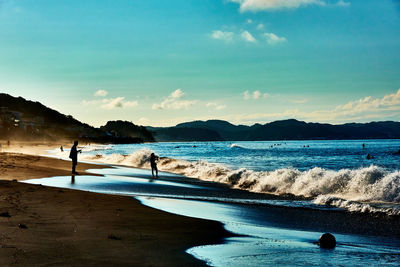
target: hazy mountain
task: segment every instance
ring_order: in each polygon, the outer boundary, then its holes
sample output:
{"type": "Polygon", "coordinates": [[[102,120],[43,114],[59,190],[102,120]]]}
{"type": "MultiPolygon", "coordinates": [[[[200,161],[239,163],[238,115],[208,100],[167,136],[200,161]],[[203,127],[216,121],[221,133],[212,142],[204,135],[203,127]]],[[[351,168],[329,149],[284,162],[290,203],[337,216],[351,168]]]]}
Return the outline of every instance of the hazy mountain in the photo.
{"type": "Polygon", "coordinates": [[[193,141],[216,140],[239,141],[284,140],[339,139],[395,139],[400,138],[400,122],[387,121],[383,122],[359,123],[350,123],[338,125],[315,123],[308,123],[292,119],[271,122],[263,125],[259,124],[255,124],[251,126],[239,125],[234,125],[228,122],[219,120],[200,121],[196,121],[178,124],[174,127],[161,128],[159,127],[147,127],[153,133],[157,141],[193,141]],[[199,140],[198,137],[200,133],[204,134],[199,140]],[[179,131],[179,138],[176,138],[177,131],[179,131]],[[186,134],[182,138],[182,132],[186,134]]]}

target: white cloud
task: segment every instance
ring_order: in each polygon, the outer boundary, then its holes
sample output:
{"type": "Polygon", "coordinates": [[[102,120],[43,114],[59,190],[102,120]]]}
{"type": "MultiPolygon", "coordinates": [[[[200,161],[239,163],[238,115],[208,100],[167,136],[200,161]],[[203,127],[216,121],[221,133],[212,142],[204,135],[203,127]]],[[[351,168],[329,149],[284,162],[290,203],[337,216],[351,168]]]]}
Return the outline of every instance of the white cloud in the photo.
{"type": "Polygon", "coordinates": [[[356,101],[351,101],[345,104],[339,106],[334,110],[336,114],[351,115],[361,113],[366,113],[386,111],[396,111],[400,110],[400,88],[396,93],[392,94],[386,95],[382,98],[375,98],[375,99],[370,96],[364,98],[356,101]]]}
{"type": "Polygon", "coordinates": [[[152,105],[152,109],[173,109],[171,110],[187,109],[197,103],[197,100],[184,100],[180,99],[184,96],[184,92],[180,89],[178,89],[173,92],[167,97],[159,104],[154,104],[152,105]]]}
{"type": "Polygon", "coordinates": [[[172,97],[170,98],[174,98],[177,99],[183,97],[184,93],[181,89],[179,89],[175,90],[174,92],[172,92],[170,96],[172,97]]]}
{"type": "Polygon", "coordinates": [[[252,24],[253,22],[251,19],[247,19],[246,24],[252,24]]]}
{"type": "Polygon", "coordinates": [[[255,99],[255,100],[263,98],[266,98],[270,95],[267,93],[262,93],[258,90],[252,91],[254,92],[249,92],[247,89],[243,94],[244,99],[246,100],[255,99]]]}
{"type": "Polygon", "coordinates": [[[104,97],[108,95],[108,92],[104,90],[99,90],[95,92],[94,95],[95,96],[100,97],[104,97]]]}
{"type": "Polygon", "coordinates": [[[258,31],[259,30],[263,30],[265,27],[265,25],[261,23],[260,22],[257,26],[258,31]]]}
{"type": "Polygon", "coordinates": [[[253,98],[255,99],[259,99],[261,96],[262,95],[260,91],[257,90],[253,92],[253,98]]]}
{"type": "Polygon", "coordinates": [[[126,102],[125,97],[115,97],[117,98],[113,98],[107,99],[107,98],[91,100],[83,100],[82,103],[83,105],[87,106],[91,105],[100,106],[101,108],[109,110],[117,108],[128,108],[135,107],[139,105],[138,101],[127,101],[126,102]]]}
{"type": "MultiPolygon", "coordinates": [[[[290,109],[282,112],[270,113],[258,113],[248,114],[232,115],[225,118],[228,119],[243,123],[246,122],[257,122],[271,120],[293,118],[309,121],[328,122],[336,123],[340,122],[365,121],[374,119],[375,120],[382,120],[390,118],[396,120],[400,120],[400,89],[395,93],[386,95],[381,98],[374,98],[370,96],[354,101],[347,102],[346,104],[340,105],[333,109],[323,110],[317,110],[309,112],[300,111],[299,109],[290,109]]],[[[250,96],[250,94],[247,90],[247,95],[250,96]]]]}
{"type": "Polygon", "coordinates": [[[268,44],[273,45],[286,42],[288,40],[284,37],[280,37],[273,33],[264,33],[264,37],[266,38],[268,44]]]}
{"type": "Polygon", "coordinates": [[[345,2],[344,0],[340,0],[334,5],[342,7],[347,7],[351,5],[351,3],[349,2],[345,2]]]}
{"type": "Polygon", "coordinates": [[[253,12],[264,11],[272,11],[284,9],[293,9],[310,5],[318,5],[323,6],[327,4],[321,0],[229,0],[240,5],[240,11],[243,12],[249,11],[253,12]]]}
{"type": "Polygon", "coordinates": [[[212,32],[211,37],[212,38],[218,40],[222,40],[226,42],[230,42],[233,41],[234,35],[234,33],[232,32],[217,30],[216,30],[212,32]]]}
{"type": "Polygon", "coordinates": [[[242,39],[246,41],[247,42],[254,42],[252,43],[256,42],[256,39],[247,31],[243,31],[241,35],[242,39]]]}
{"type": "Polygon", "coordinates": [[[138,101],[125,101],[125,97],[118,97],[114,98],[108,99],[103,99],[102,101],[103,105],[100,107],[102,108],[110,110],[112,109],[119,108],[127,108],[134,107],[138,106],[138,101]]]}
{"type": "Polygon", "coordinates": [[[214,108],[216,110],[221,110],[226,108],[226,105],[222,105],[215,102],[208,102],[206,105],[206,107],[214,108]]]}

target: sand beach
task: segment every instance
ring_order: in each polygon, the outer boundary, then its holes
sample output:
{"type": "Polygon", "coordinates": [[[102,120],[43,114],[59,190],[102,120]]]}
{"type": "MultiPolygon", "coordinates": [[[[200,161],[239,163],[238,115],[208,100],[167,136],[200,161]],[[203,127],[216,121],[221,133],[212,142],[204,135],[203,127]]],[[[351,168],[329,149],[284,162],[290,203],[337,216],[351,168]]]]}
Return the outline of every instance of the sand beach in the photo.
{"type": "MultiPolygon", "coordinates": [[[[131,197],[108,195],[27,184],[18,182],[25,179],[69,175],[71,163],[67,161],[39,156],[14,153],[0,153],[0,227],[1,237],[0,262],[1,266],[12,265],[85,265],[148,266],[203,266],[204,262],[198,260],[184,252],[189,248],[196,245],[220,242],[223,237],[229,235],[218,222],[173,215],[144,206],[131,197]]],[[[78,164],[78,172],[85,174],[86,169],[105,168],[99,165],[78,164]]]]}

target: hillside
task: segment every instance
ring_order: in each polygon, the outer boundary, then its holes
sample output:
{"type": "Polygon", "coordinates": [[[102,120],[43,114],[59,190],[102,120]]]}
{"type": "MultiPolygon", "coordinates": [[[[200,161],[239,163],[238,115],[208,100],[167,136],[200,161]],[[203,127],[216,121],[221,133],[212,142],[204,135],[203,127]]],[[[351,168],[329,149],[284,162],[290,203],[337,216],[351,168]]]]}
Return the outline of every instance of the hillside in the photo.
{"type": "MultiPolygon", "coordinates": [[[[0,93],[0,138],[5,139],[36,140],[56,140],[61,139],[72,140],[77,139],[88,142],[111,143],[136,143],[145,141],[140,135],[136,136],[132,135],[126,136],[115,135],[110,132],[90,126],[75,119],[69,115],[65,115],[59,112],[49,108],[40,103],[27,100],[21,97],[14,97],[8,94],[0,93]]],[[[142,130],[148,134],[146,128],[142,130]]]]}
{"type": "Polygon", "coordinates": [[[141,138],[144,141],[149,142],[153,142],[154,138],[150,132],[143,126],[138,126],[128,121],[123,121],[120,120],[116,121],[108,121],[106,125],[100,127],[101,130],[112,133],[114,136],[123,137],[141,138]]]}
{"type": "Polygon", "coordinates": [[[161,128],[153,127],[148,127],[155,137],[156,141],[197,141],[210,140],[243,141],[284,140],[308,140],[349,139],[395,139],[400,138],[400,122],[389,121],[383,122],[357,123],[350,123],[338,125],[315,123],[308,123],[292,119],[286,120],[276,121],[262,125],[260,124],[255,124],[251,126],[239,125],[234,125],[228,122],[219,120],[200,121],[196,121],[178,124],[174,127],[161,128]],[[199,140],[197,137],[200,132],[204,134],[199,140]],[[180,133],[177,139],[176,132],[180,133]],[[182,137],[182,132],[186,134],[182,137]]]}

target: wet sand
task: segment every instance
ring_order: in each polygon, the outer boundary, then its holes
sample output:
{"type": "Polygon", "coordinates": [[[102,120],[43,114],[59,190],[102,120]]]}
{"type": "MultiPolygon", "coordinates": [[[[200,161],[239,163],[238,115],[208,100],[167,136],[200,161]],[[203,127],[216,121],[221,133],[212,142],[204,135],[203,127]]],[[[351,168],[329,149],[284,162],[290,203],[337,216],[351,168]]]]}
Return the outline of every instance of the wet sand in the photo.
{"type": "MultiPolygon", "coordinates": [[[[204,263],[185,253],[186,249],[197,245],[217,243],[224,237],[230,235],[224,229],[221,223],[175,215],[143,206],[136,200],[130,197],[101,194],[33,185],[12,181],[53,176],[70,175],[71,162],[57,159],[13,153],[0,153],[0,265],[113,265],[136,266],[204,266],[204,263]]],[[[86,169],[103,168],[105,166],[86,164],[78,164],[78,172],[84,174],[86,169]]]]}
{"type": "MultiPolygon", "coordinates": [[[[10,153],[4,152],[0,154],[0,178],[4,180],[22,180],[56,176],[71,175],[72,163],[64,160],[33,155],[29,155],[20,153],[10,153]]],[[[78,163],[77,168],[77,172],[81,174],[88,174],[85,170],[89,169],[109,168],[109,167],[102,165],[78,163]]]]}

